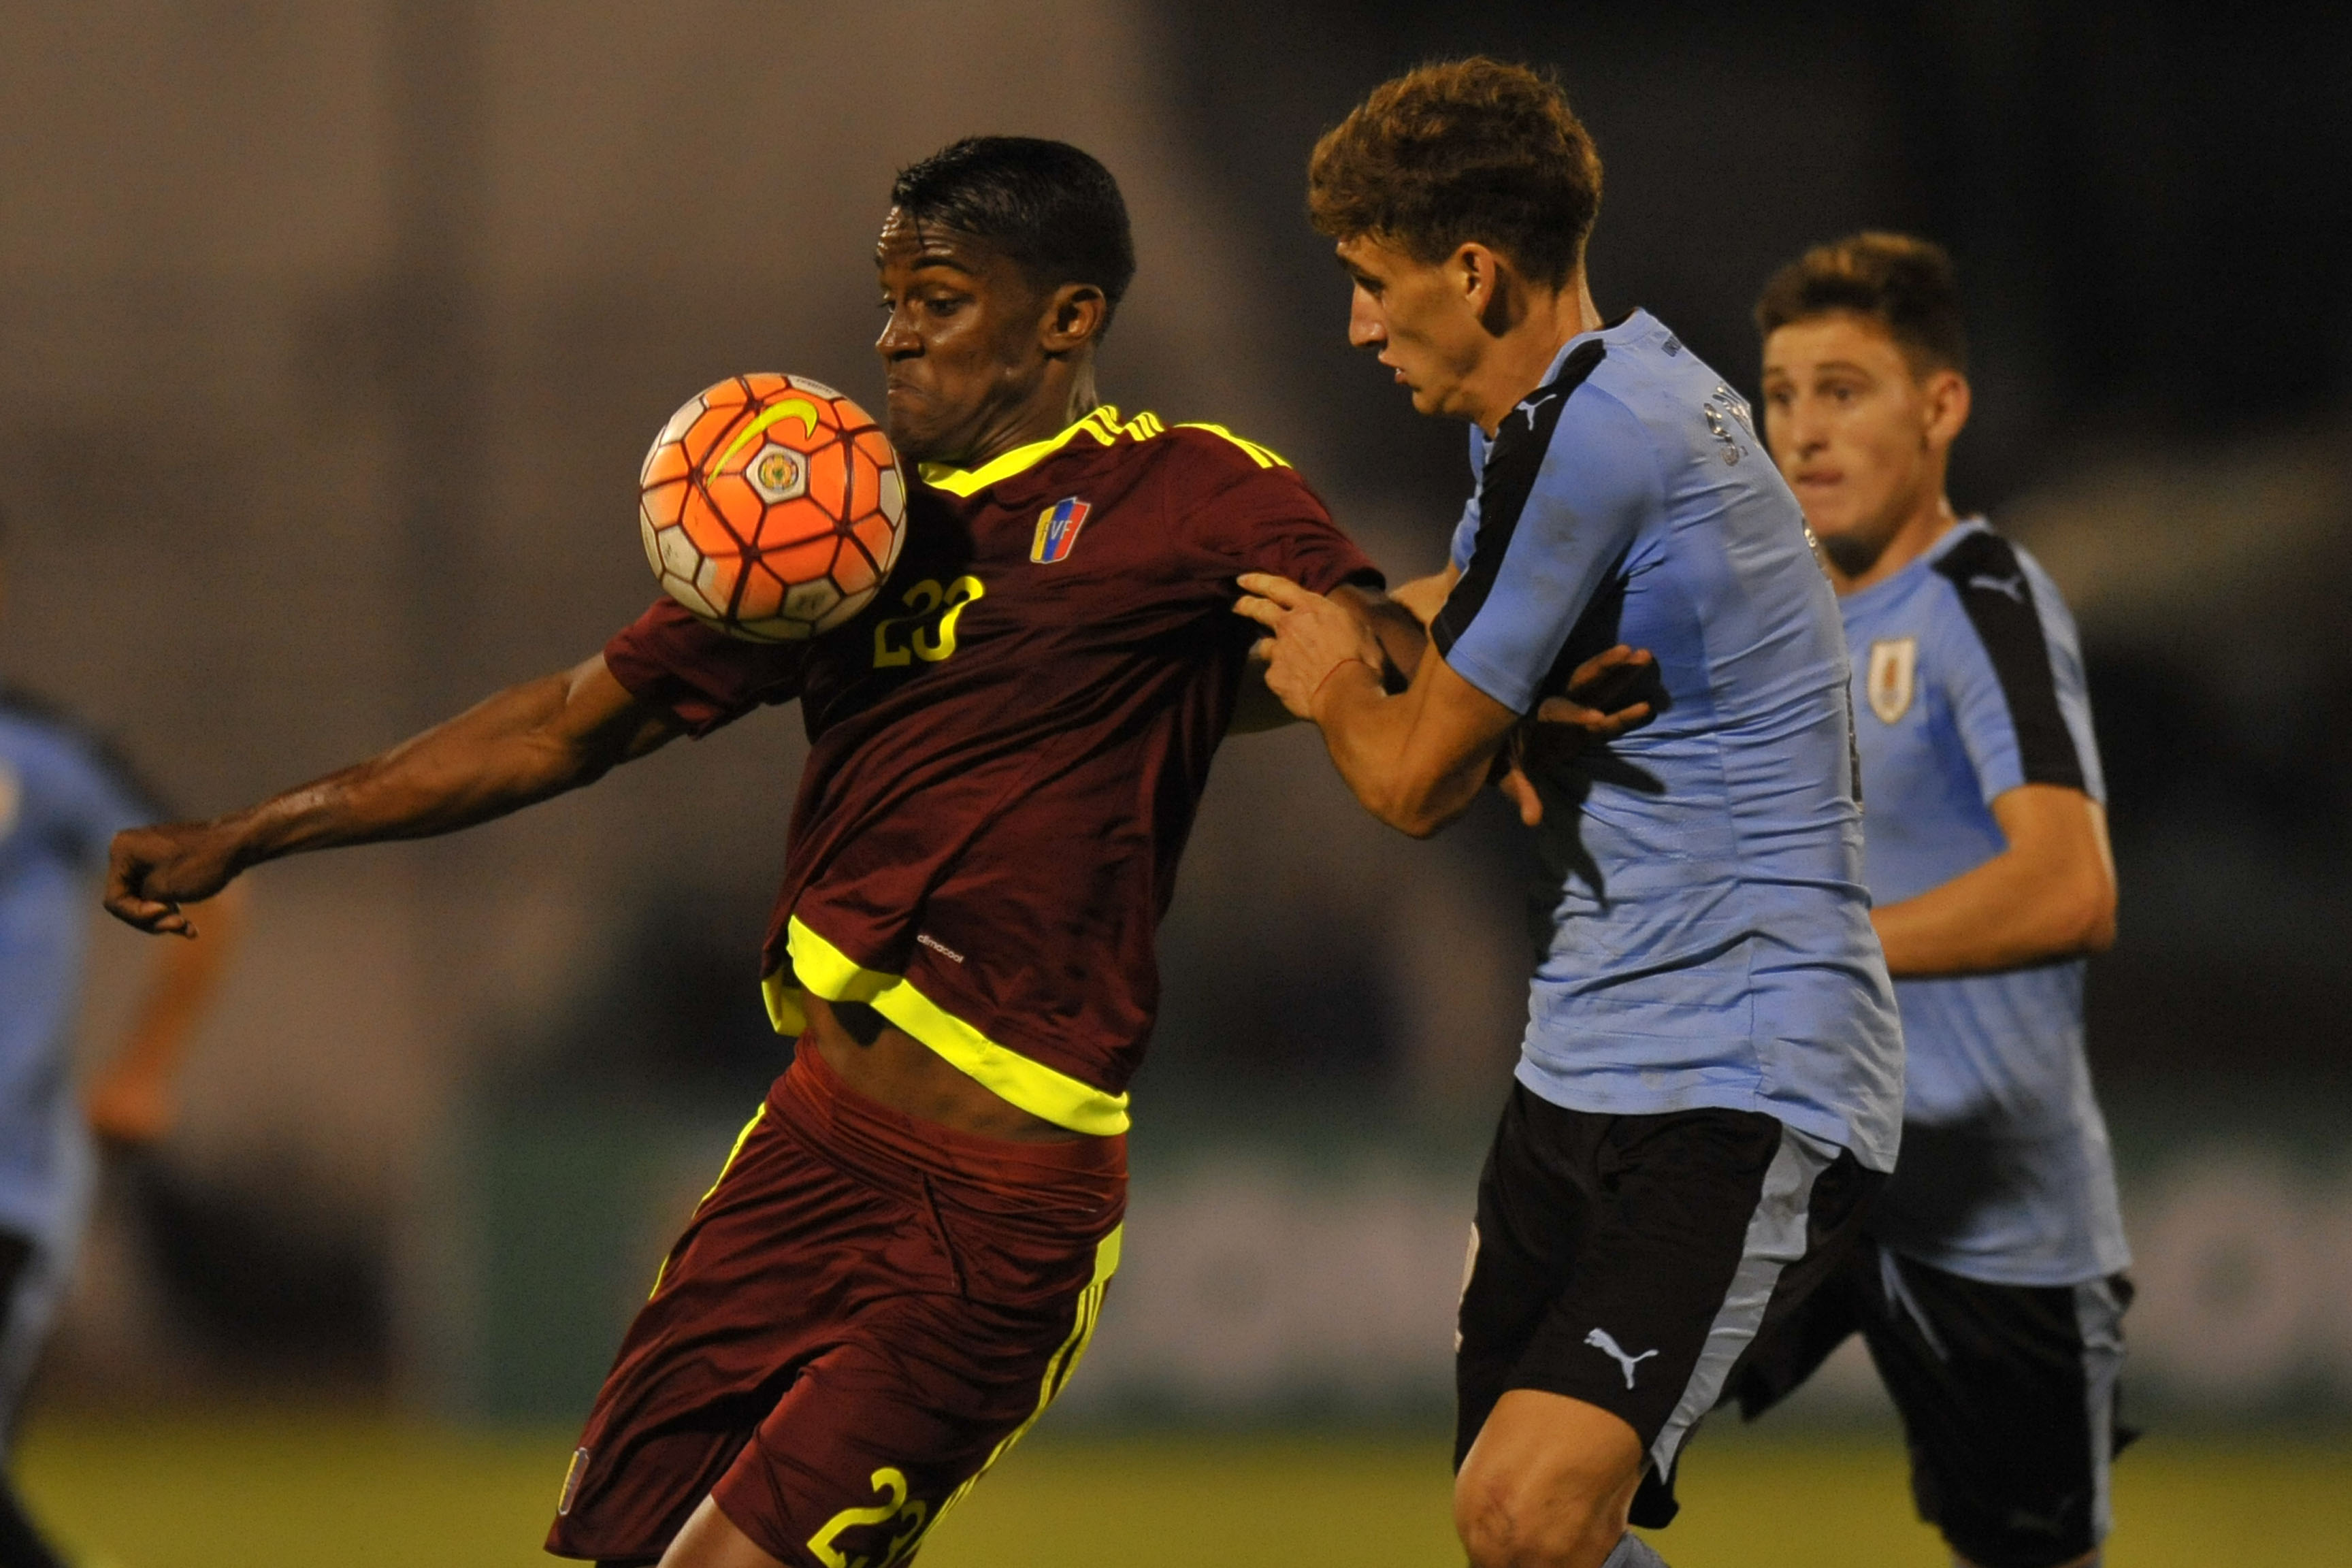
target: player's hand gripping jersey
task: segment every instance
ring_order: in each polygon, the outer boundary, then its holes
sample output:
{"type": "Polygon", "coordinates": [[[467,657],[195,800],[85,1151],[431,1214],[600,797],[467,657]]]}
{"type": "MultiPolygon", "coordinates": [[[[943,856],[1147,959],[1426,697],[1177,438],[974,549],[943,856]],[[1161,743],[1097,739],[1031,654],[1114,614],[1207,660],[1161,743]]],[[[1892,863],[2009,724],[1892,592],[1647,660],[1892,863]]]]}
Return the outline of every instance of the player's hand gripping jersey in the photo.
{"type": "Polygon", "coordinates": [[[1534,1094],[1570,1109],[1627,1115],[1710,1107],[1766,1113],[1882,1171],[1894,1165],[1902,1092],[1901,1028],[1864,889],[1843,643],[1831,589],[1810,552],[1799,505],[1752,434],[1746,405],[1651,315],[1642,311],[1565,344],[1544,384],[1505,419],[1491,445],[1473,427],[1473,460],[1480,483],[1454,539],[1460,580],[1430,630],[1452,669],[1507,707],[1528,713],[1583,658],[1622,641],[1655,653],[1654,720],[1538,773],[1546,879],[1536,894],[1539,956],[1518,1078],[1534,1094]]]}
{"type": "Polygon", "coordinates": [[[1210,426],[1164,426],[1150,413],[1125,423],[1106,405],[1061,434],[969,471],[926,464],[910,496],[907,547],[875,605],[848,626],[804,645],[754,645],[714,633],[665,599],[608,645],[607,664],[623,686],[703,734],[762,704],[801,699],[811,743],[764,959],[771,1011],[782,1031],[800,1026],[796,992],[866,1004],[1012,1103],[1072,1131],[1106,1135],[1127,1127],[1127,1093],[1157,1008],[1154,937],[1214,750],[1228,725],[1255,628],[1230,614],[1241,572],[1276,572],[1318,591],[1381,579],[1297,474],[1269,451],[1210,426]]]}

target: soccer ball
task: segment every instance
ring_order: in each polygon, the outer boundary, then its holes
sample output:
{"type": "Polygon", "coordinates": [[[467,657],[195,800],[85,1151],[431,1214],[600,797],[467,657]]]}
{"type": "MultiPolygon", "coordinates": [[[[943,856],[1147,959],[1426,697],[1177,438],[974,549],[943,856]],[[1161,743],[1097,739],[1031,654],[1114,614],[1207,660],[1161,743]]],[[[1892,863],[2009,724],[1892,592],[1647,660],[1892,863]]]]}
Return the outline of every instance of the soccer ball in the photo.
{"type": "Polygon", "coordinates": [[[657,435],[641,469],[640,526],[646,556],[664,592],[699,619],[731,636],[764,643],[806,639],[850,620],[875,596],[898,555],[905,533],[905,483],[894,449],[875,422],[851,400],[820,383],[781,374],[752,374],[719,382],[684,404],[657,435]]]}

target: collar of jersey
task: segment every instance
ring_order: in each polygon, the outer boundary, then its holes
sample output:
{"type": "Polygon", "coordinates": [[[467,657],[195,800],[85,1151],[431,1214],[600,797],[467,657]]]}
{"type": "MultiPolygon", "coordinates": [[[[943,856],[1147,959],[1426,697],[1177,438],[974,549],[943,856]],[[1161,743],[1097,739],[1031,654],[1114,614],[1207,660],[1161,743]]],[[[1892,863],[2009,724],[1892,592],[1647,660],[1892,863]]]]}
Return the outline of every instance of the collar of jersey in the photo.
{"type": "Polygon", "coordinates": [[[1133,420],[1122,424],[1116,405],[1102,405],[1056,436],[1007,451],[975,469],[962,469],[949,464],[924,462],[918,467],[921,479],[929,485],[962,498],[1031,468],[1082,436],[1090,437],[1102,447],[1113,446],[1122,434],[1139,441],[1159,434],[1165,428],[1155,415],[1141,412],[1133,420]]]}
{"type": "Polygon", "coordinates": [[[1893,603],[1906,593],[1969,535],[1990,531],[1990,521],[1980,513],[1958,518],[1930,547],[1884,580],[1842,596],[1841,608],[1849,612],[1874,607],[1883,600],[1893,603]]]}
{"type": "Polygon", "coordinates": [[[1656,324],[1646,309],[1636,306],[1616,320],[1573,336],[1559,348],[1547,368],[1538,388],[1538,392],[1558,377],[1571,353],[1583,343],[1597,340],[1605,342],[1621,342],[1656,324]]]}

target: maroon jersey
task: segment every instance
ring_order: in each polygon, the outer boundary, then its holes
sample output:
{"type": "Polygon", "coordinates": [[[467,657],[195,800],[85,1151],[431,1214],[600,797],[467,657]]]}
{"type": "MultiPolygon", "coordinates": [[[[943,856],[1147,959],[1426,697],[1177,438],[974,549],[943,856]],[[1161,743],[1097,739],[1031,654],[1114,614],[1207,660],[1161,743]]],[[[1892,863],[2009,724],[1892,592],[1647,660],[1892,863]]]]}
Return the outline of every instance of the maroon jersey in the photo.
{"type": "Polygon", "coordinates": [[[1007,1100],[1057,1124],[1097,1135],[1126,1128],[1127,1095],[1158,1005],[1154,937],[1216,745],[1226,731],[1255,627],[1230,613],[1241,572],[1279,573],[1315,591],[1381,578],[1297,474],[1270,452],[1212,426],[1167,427],[1149,413],[1125,424],[1106,405],[1062,434],[968,471],[928,464],[910,493],[905,550],[874,605],[845,626],[804,645],[756,645],[718,634],[665,598],[611,642],[605,660],[623,686],[702,734],[761,704],[800,699],[812,746],[790,829],[785,873],[765,950],[766,991],[780,1030],[800,1027],[796,991],[867,1005],[1007,1100]]]}

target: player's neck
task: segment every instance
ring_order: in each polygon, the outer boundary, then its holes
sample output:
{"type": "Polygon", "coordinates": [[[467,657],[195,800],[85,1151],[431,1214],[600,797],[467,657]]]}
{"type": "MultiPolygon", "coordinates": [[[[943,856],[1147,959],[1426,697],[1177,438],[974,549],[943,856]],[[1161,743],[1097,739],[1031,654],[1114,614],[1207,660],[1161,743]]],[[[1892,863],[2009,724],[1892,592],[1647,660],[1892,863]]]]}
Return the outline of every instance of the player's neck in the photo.
{"type": "Polygon", "coordinates": [[[1542,385],[1561,349],[1574,337],[1603,326],[1583,271],[1580,267],[1557,291],[1522,289],[1507,325],[1491,337],[1479,366],[1467,380],[1474,419],[1490,438],[1515,406],[1542,385]]]}
{"type": "Polygon", "coordinates": [[[1841,569],[1832,552],[1823,551],[1823,564],[1834,589],[1841,596],[1858,592],[1891,578],[1929,551],[1959,520],[1939,485],[1928,499],[1902,521],[1879,554],[1862,571],[1851,574],[1841,569]]]}
{"type": "Polygon", "coordinates": [[[1083,357],[1051,364],[1033,394],[1011,408],[973,443],[970,454],[953,465],[968,470],[980,468],[1005,453],[1056,437],[1099,405],[1091,353],[1083,357]]]}

